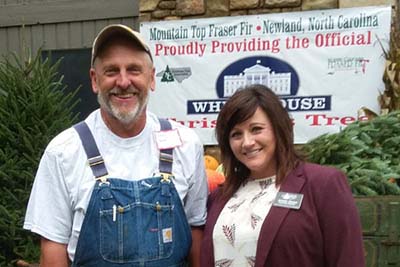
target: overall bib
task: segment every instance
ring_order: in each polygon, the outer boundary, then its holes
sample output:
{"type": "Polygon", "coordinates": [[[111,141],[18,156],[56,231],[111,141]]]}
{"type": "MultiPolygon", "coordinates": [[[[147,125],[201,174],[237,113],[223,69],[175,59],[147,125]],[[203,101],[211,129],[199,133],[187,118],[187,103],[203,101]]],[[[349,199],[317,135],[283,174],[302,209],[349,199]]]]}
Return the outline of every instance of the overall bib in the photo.
{"type": "MultiPolygon", "coordinates": [[[[96,181],[87,209],[80,233],[72,267],[181,267],[186,266],[186,259],[191,246],[191,231],[179,196],[171,179],[173,149],[161,150],[159,167],[161,176],[132,181],[115,178],[107,178],[108,172],[92,135],[86,123],[82,122],[74,126],[79,135],[88,158],[89,164],[95,177],[96,181]]],[[[160,119],[161,130],[171,129],[170,123],[166,120],[160,119]]]]}

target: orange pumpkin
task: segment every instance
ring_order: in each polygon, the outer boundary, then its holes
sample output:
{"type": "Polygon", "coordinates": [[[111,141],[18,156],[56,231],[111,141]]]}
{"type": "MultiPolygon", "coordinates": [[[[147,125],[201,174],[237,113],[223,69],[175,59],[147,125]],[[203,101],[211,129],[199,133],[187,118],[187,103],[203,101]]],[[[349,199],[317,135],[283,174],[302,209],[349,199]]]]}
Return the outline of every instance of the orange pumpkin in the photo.
{"type": "Polygon", "coordinates": [[[225,176],[222,174],[216,171],[217,170],[206,169],[206,172],[208,183],[209,192],[211,193],[214,190],[225,181],[225,176]]]}
{"type": "Polygon", "coordinates": [[[214,157],[210,155],[204,155],[204,160],[205,168],[207,169],[216,170],[219,165],[219,164],[218,160],[214,157]]]}

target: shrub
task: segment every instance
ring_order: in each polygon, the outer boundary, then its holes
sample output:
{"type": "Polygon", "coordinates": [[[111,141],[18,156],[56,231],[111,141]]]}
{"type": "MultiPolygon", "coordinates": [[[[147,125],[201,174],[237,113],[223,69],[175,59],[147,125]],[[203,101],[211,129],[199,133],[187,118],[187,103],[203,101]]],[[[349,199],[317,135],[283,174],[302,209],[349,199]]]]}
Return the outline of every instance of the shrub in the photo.
{"type": "Polygon", "coordinates": [[[77,121],[77,114],[73,114],[72,110],[77,103],[74,97],[77,90],[72,93],[65,93],[66,85],[63,85],[63,77],[56,72],[60,61],[53,64],[48,58],[42,59],[40,50],[34,58],[30,57],[26,60],[22,60],[14,54],[7,55],[0,63],[0,209],[0,266],[12,266],[18,258],[37,263],[39,255],[38,237],[22,229],[26,207],[37,167],[41,156],[48,142],[60,131],[70,126],[77,121]]]}

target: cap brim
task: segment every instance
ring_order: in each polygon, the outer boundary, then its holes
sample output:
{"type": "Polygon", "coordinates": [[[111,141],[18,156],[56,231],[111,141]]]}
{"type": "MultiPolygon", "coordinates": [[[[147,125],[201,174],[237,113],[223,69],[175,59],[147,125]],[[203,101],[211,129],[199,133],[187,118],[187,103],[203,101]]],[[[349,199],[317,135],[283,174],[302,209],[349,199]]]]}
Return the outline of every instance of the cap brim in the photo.
{"type": "Polygon", "coordinates": [[[109,25],[102,29],[99,33],[95,39],[93,43],[92,52],[91,64],[93,65],[95,58],[99,55],[99,50],[104,42],[108,41],[111,36],[120,35],[128,36],[130,38],[141,48],[149,55],[152,61],[152,56],[149,47],[139,33],[133,30],[127,26],[120,24],[112,24],[114,25],[109,25]]]}

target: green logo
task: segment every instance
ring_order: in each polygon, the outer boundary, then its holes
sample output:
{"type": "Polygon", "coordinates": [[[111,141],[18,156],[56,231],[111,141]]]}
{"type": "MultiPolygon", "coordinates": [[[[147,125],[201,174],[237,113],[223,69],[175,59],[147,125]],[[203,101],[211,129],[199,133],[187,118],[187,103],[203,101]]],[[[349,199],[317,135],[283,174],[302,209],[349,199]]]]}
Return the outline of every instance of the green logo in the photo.
{"type": "Polygon", "coordinates": [[[170,70],[168,65],[167,65],[162,77],[161,82],[173,82],[174,80],[174,76],[172,72],[170,70]]]}

